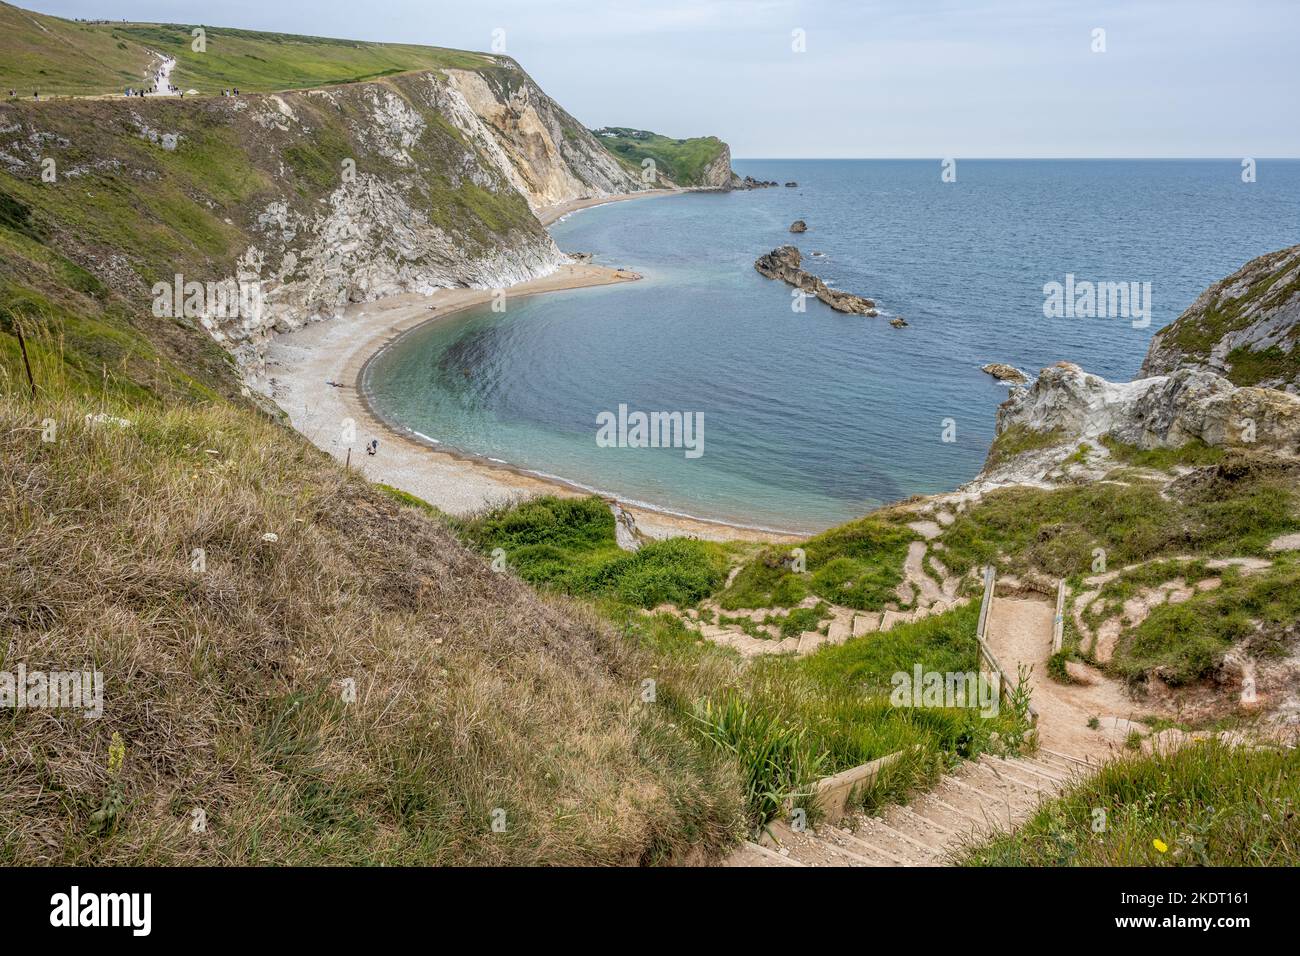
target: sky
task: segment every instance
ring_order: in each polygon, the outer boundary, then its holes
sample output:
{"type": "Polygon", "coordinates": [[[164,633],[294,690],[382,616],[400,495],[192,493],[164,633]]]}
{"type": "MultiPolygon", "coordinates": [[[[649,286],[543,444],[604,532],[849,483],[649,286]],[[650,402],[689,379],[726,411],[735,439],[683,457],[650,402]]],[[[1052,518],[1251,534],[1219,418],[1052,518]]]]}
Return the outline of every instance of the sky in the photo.
{"type": "Polygon", "coordinates": [[[730,143],[734,157],[1300,157],[1300,0],[702,0],[77,0],[19,0],[19,5],[60,16],[174,22],[490,50],[494,35],[549,94],[588,127],[633,126],[679,137],[715,134],[730,143]]]}

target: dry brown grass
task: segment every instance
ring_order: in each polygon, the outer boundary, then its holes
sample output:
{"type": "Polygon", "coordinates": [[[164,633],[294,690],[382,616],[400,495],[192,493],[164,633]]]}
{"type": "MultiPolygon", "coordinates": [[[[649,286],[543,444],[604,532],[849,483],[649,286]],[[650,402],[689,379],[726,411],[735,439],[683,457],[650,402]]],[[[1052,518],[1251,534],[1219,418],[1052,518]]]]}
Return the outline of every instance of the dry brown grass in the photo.
{"type": "Polygon", "coordinates": [[[594,612],[541,597],[508,575],[495,574],[432,518],[391,501],[278,426],[232,407],[120,412],[132,426],[86,423],[87,406],[71,398],[41,405],[0,396],[0,669],[98,669],[105,675],[105,714],[94,721],[60,710],[0,712],[0,862],[85,864],[286,863],[487,864],[678,862],[709,858],[733,842],[744,827],[736,768],[638,700],[638,681],[653,673],[653,662],[614,634],[594,612]],[[101,827],[91,816],[117,791],[124,809],[101,827]],[[109,772],[108,750],[116,732],[127,753],[119,775],[109,772]],[[38,424],[46,417],[59,422],[57,442],[42,442],[38,424]],[[206,812],[207,832],[190,832],[193,810],[206,812]],[[190,570],[195,548],[206,552],[206,571],[190,570]],[[495,808],[505,809],[506,832],[491,829],[495,808]],[[345,678],[355,679],[356,701],[342,700],[345,678]]]}

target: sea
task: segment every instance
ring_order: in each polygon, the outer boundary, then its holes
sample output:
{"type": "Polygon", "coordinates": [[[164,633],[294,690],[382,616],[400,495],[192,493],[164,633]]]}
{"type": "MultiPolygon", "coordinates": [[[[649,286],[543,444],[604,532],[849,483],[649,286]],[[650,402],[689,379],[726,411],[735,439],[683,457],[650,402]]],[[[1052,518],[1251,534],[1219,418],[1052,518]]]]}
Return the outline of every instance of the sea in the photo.
{"type": "Polygon", "coordinates": [[[1064,359],[1113,381],[1135,378],[1152,335],[1187,308],[1207,286],[1259,255],[1300,242],[1300,160],[1235,160],[737,160],[737,172],[784,184],[776,188],[638,199],[579,210],[550,227],[559,248],[642,274],[642,281],[506,300],[504,312],[485,305],[416,328],[369,363],[364,383],[372,403],[385,418],[442,445],[666,512],[786,532],[815,533],[907,496],[949,491],[978,474],[994,435],[995,415],[1009,388],[980,370],[985,363],[1008,363],[1030,374],[1064,359]],[[879,317],[842,314],[754,271],[756,257],[786,243],[799,247],[805,268],[838,289],[874,299],[879,317]],[[1061,307],[1060,289],[1081,295],[1086,283],[1109,284],[1096,309],[1061,307]],[[788,231],[796,218],[808,223],[803,234],[788,231]]]}

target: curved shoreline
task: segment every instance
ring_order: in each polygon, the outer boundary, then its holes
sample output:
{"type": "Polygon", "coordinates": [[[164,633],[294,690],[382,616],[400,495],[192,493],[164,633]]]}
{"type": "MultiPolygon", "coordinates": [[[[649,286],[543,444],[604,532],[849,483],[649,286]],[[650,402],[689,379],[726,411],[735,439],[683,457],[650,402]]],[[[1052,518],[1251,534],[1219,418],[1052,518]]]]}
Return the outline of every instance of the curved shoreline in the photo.
{"type": "MultiPolygon", "coordinates": [[[[631,513],[639,529],[650,537],[690,536],[719,541],[799,541],[807,535],[684,515],[471,453],[445,446],[379,414],[365,393],[363,375],[371,360],[411,331],[492,299],[492,290],[440,289],[432,295],[408,294],[348,308],[341,319],[315,323],[276,337],[267,352],[271,395],[289,415],[292,426],[319,447],[365,474],[367,478],[408,492],[451,514],[462,515],[543,493],[570,496],[601,495],[631,513]],[[373,438],[380,439],[379,455],[369,456],[359,452],[373,438]],[[344,443],[342,422],[355,421],[355,437],[344,443]]],[[[633,281],[640,278],[637,274],[590,264],[569,263],[552,275],[507,287],[506,298],[633,281]]],[[[677,194],[685,190],[658,190],[565,203],[542,210],[537,218],[547,225],[578,209],[623,200],[677,194]]]]}
{"type": "Polygon", "coordinates": [[[431,453],[445,455],[462,462],[557,486],[555,490],[564,490],[578,496],[596,495],[609,501],[616,502],[626,511],[633,511],[639,529],[645,530],[643,517],[647,512],[661,519],[735,530],[760,535],[756,540],[799,540],[802,536],[784,530],[708,519],[629,498],[561,476],[548,474],[450,445],[402,424],[377,408],[365,379],[367,371],[374,360],[407,337],[432,323],[444,320],[474,306],[467,303],[399,332],[366,357],[357,373],[354,385],[356,400],[370,418],[380,423],[394,436],[416,444],[431,453]]]}

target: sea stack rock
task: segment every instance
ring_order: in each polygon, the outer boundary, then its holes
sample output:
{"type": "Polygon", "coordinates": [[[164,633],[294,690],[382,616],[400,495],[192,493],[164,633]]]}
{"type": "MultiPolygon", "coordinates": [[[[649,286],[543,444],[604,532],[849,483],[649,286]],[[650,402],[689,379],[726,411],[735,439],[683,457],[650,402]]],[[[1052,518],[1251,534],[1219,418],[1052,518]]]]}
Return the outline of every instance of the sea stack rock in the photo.
{"type": "Polygon", "coordinates": [[[784,184],[786,188],[790,188],[797,187],[798,183],[795,181],[789,181],[784,184]]]}
{"type": "Polygon", "coordinates": [[[1030,379],[1025,373],[1014,367],[1000,363],[991,363],[983,366],[981,370],[996,379],[1014,384],[1024,384],[1030,379]]]}
{"type": "Polygon", "coordinates": [[[798,220],[794,221],[789,228],[789,232],[794,233],[803,233],[807,231],[807,225],[805,221],[799,218],[798,220]]]}
{"type": "Polygon", "coordinates": [[[761,256],[754,263],[755,270],[767,278],[781,280],[817,298],[837,311],[874,317],[878,314],[873,300],[850,293],[829,288],[823,280],[801,269],[802,256],[797,247],[786,245],[761,256]]]}

